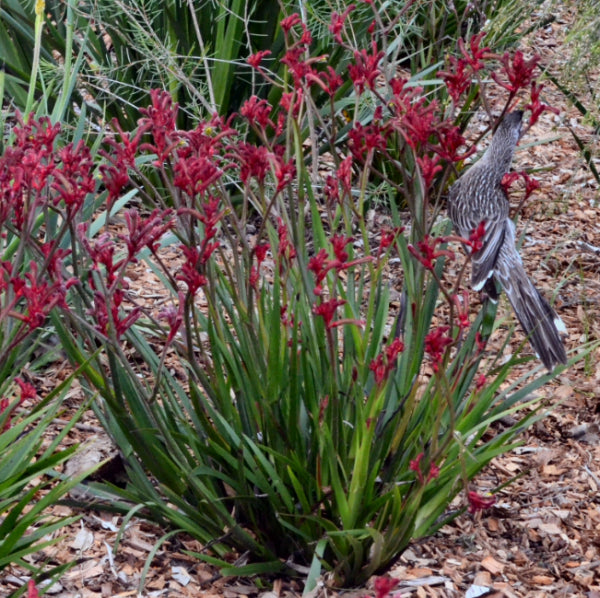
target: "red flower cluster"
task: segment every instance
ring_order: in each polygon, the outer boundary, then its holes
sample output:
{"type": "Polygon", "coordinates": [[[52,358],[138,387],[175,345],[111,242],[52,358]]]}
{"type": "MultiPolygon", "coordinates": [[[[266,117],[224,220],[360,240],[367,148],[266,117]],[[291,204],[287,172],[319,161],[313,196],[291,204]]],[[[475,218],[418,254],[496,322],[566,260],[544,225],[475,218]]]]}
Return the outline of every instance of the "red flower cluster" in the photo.
{"type": "Polygon", "coordinates": [[[399,584],[400,580],[389,577],[376,577],[374,584],[375,594],[375,598],[391,598],[391,593],[399,584]]]}
{"type": "Polygon", "coordinates": [[[278,225],[278,235],[279,239],[278,254],[279,267],[280,273],[283,272],[284,265],[288,265],[296,258],[296,250],[289,238],[289,232],[287,227],[280,217],[278,225]]]}
{"type": "Polygon", "coordinates": [[[328,329],[344,324],[355,324],[360,326],[365,325],[363,321],[347,319],[335,321],[333,319],[338,308],[347,301],[335,299],[322,300],[323,288],[322,284],[328,273],[333,270],[337,273],[352,267],[371,260],[370,256],[348,261],[349,255],[345,248],[353,240],[342,235],[334,235],[331,240],[334,257],[330,258],[328,253],[325,249],[321,249],[318,254],[309,260],[308,268],[315,276],[314,294],[320,297],[320,302],[312,308],[314,313],[323,317],[328,329]]]}
{"type": "Polygon", "coordinates": [[[58,150],[54,149],[54,142],[60,130],[60,125],[51,125],[49,118],[31,119],[26,122],[17,114],[18,125],[14,129],[16,140],[14,146],[7,148],[0,160],[0,227],[8,221],[19,231],[25,229],[30,230],[34,224],[28,220],[35,216],[37,207],[44,205],[60,213],[65,219],[70,220],[73,214],[80,209],[87,194],[94,191],[95,183],[93,179],[91,154],[89,150],[81,141],[75,146],[71,143],[58,150]]]}
{"type": "Polygon", "coordinates": [[[118,141],[114,135],[105,139],[105,143],[111,150],[100,149],[99,154],[107,161],[99,167],[104,185],[108,192],[107,208],[109,212],[114,202],[128,185],[130,181],[129,170],[135,166],[135,158],[138,151],[141,139],[146,131],[147,127],[139,127],[133,136],[129,133],[122,130],[116,118],[112,124],[113,129],[119,134],[118,141]]]}
{"type": "Polygon", "coordinates": [[[340,14],[336,11],[333,12],[331,16],[331,22],[329,27],[329,31],[333,34],[334,38],[339,45],[345,45],[341,35],[343,30],[344,30],[345,22],[351,12],[353,12],[356,8],[356,4],[350,4],[342,14],[340,14]]]}
{"type": "Polygon", "coordinates": [[[126,211],[124,216],[127,229],[127,234],[119,234],[118,236],[126,245],[128,252],[128,260],[131,264],[137,261],[137,255],[144,248],[148,248],[152,253],[156,253],[159,245],[159,241],[165,233],[173,228],[173,210],[169,209],[162,211],[157,208],[146,218],[141,217],[139,211],[132,209],[126,211]]]}
{"type": "MultiPolygon", "coordinates": [[[[0,400],[0,416],[8,410],[12,411],[16,407],[23,404],[26,400],[35,398],[37,396],[37,392],[34,386],[29,383],[24,381],[20,378],[15,378],[15,381],[19,387],[20,391],[19,401],[11,405],[8,398],[3,396],[0,400]]],[[[3,427],[0,431],[4,431],[10,428],[12,424],[10,415],[9,413],[3,427]]]]}
{"type": "Polygon", "coordinates": [[[532,82],[534,76],[534,72],[540,60],[539,55],[534,55],[530,60],[526,60],[522,51],[518,50],[512,56],[506,51],[500,59],[502,67],[500,73],[492,72],[491,76],[494,81],[509,91],[513,95],[522,89],[528,88],[532,82]],[[502,76],[506,77],[507,81],[503,81],[502,76]]]}
{"type": "Polygon", "coordinates": [[[432,479],[437,478],[439,475],[440,469],[435,463],[431,463],[426,478],[422,470],[421,462],[424,457],[424,453],[420,452],[415,459],[410,461],[409,465],[409,469],[415,472],[418,480],[421,485],[428,483],[432,479]]]}
{"type": "Polygon", "coordinates": [[[374,90],[376,78],[381,74],[379,67],[380,60],[384,57],[384,52],[378,49],[375,41],[372,41],[370,51],[365,49],[354,51],[354,63],[348,65],[348,73],[358,94],[362,94],[366,88],[374,90]]]}
{"type": "Polygon", "coordinates": [[[376,119],[368,125],[364,126],[359,122],[356,122],[348,134],[349,140],[349,146],[352,152],[353,156],[359,160],[364,159],[368,155],[377,150],[381,151],[385,151],[387,147],[388,139],[392,132],[389,126],[381,125],[376,119]]]}
{"type": "Polygon", "coordinates": [[[436,154],[432,156],[426,154],[423,156],[417,157],[417,163],[419,167],[424,184],[424,190],[427,190],[432,184],[436,174],[444,169],[440,163],[439,165],[440,156],[436,154]]]}
{"type": "Polygon", "coordinates": [[[472,231],[468,239],[464,240],[465,244],[470,248],[472,253],[476,253],[482,249],[484,244],[484,240],[486,231],[486,221],[482,220],[477,227],[477,228],[472,231]]]}
{"type": "Polygon", "coordinates": [[[404,344],[400,339],[396,338],[389,345],[385,347],[384,351],[380,354],[370,363],[369,368],[374,374],[375,383],[378,387],[385,382],[396,366],[398,357],[404,349],[404,344]]]}
{"type": "Polygon", "coordinates": [[[270,243],[260,243],[253,248],[253,253],[256,258],[257,264],[252,264],[249,279],[250,285],[256,290],[258,290],[258,286],[259,274],[261,264],[265,261],[267,253],[270,248],[270,243]]]}
{"type": "Polygon", "coordinates": [[[469,505],[468,511],[473,514],[484,510],[489,508],[496,503],[496,499],[494,496],[484,497],[473,491],[468,491],[467,495],[468,499],[469,505]]]}
{"type": "Polygon", "coordinates": [[[93,292],[94,301],[89,313],[95,320],[96,324],[95,328],[103,335],[111,337],[113,333],[116,339],[120,339],[123,335],[140,316],[140,308],[136,306],[127,314],[123,314],[121,307],[124,303],[129,285],[124,276],[124,272],[129,262],[126,258],[115,260],[116,244],[109,234],[105,233],[94,239],[88,239],[87,234],[88,228],[87,224],[83,224],[78,227],[78,235],[81,244],[91,261],[92,265],[88,274],[88,282],[93,292]]]}
{"type": "Polygon", "coordinates": [[[443,237],[432,238],[427,234],[422,241],[417,242],[417,249],[412,245],[407,246],[410,252],[427,270],[433,270],[436,264],[436,261],[441,257],[445,257],[452,261],[455,257],[453,252],[445,249],[441,250],[436,250],[437,245],[445,243],[447,239],[443,237]]]}
{"type": "Polygon", "coordinates": [[[534,81],[532,81],[530,90],[531,102],[524,107],[532,112],[531,113],[528,126],[531,127],[537,122],[541,114],[546,111],[554,112],[553,113],[558,115],[560,111],[556,108],[543,103],[540,100],[540,95],[543,88],[543,84],[538,84],[534,81]]]}
{"type": "Polygon", "coordinates": [[[458,321],[458,325],[460,329],[466,329],[470,327],[469,312],[469,293],[465,288],[460,295],[456,294],[451,297],[456,310],[456,317],[458,321]]]}
{"type": "Polygon", "coordinates": [[[507,193],[513,182],[520,178],[525,182],[525,194],[522,201],[526,201],[534,191],[538,189],[540,185],[538,181],[523,171],[512,171],[506,174],[505,174],[501,182],[504,189],[507,193]]]}
{"type": "Polygon", "coordinates": [[[333,235],[331,242],[334,255],[334,259],[329,259],[329,255],[326,249],[321,249],[318,254],[310,259],[308,263],[308,269],[314,273],[316,283],[314,289],[314,294],[319,296],[323,293],[322,283],[329,271],[334,270],[339,274],[342,271],[365,262],[370,261],[371,258],[367,257],[359,258],[355,260],[347,261],[349,256],[345,248],[348,244],[352,242],[352,239],[341,235],[333,235]]]}
{"type": "Polygon", "coordinates": [[[181,326],[183,319],[185,300],[184,294],[180,292],[178,295],[178,306],[176,307],[172,305],[164,308],[158,315],[159,320],[166,320],[169,331],[165,344],[166,346],[170,345],[181,326]]]}
{"type": "Polygon", "coordinates": [[[434,330],[425,336],[425,351],[429,354],[432,364],[434,372],[438,372],[447,346],[453,343],[453,339],[448,334],[449,326],[437,326],[434,330]]]}
{"type": "Polygon", "coordinates": [[[152,141],[141,144],[140,149],[155,155],[154,165],[160,168],[169,158],[179,143],[179,137],[176,133],[176,122],[178,110],[178,105],[174,104],[170,94],[158,89],[150,90],[151,104],[148,108],[141,108],[140,112],[146,116],[139,120],[140,127],[150,133],[152,141]]]}
{"type": "Polygon", "coordinates": [[[253,126],[257,126],[264,130],[269,124],[274,129],[276,128],[270,118],[272,111],[272,106],[264,99],[259,99],[257,96],[253,95],[243,104],[240,110],[240,114],[253,126]]]}
{"type": "Polygon", "coordinates": [[[255,69],[260,70],[263,59],[272,54],[271,50],[263,50],[256,53],[248,57],[247,61],[250,66],[255,69]]]}
{"type": "Polygon", "coordinates": [[[42,260],[27,260],[17,265],[11,253],[0,254],[0,296],[3,300],[0,306],[0,323],[10,318],[22,323],[4,346],[0,347],[0,361],[32,332],[43,325],[48,315],[56,305],[64,306],[68,289],[75,283],[75,279],[63,273],[62,262],[71,252],[60,247],[61,239],[54,236],[45,240],[43,227],[38,218],[41,209],[58,214],[63,221],[72,222],[75,213],[80,210],[85,198],[95,187],[89,150],[80,144],[69,144],[57,150],[54,145],[61,126],[52,124],[48,118],[23,120],[17,113],[17,124],[14,128],[15,144],[6,148],[0,159],[0,228],[11,229],[21,236],[30,239],[42,260]]]}
{"type": "Polygon", "coordinates": [[[474,75],[485,66],[485,60],[494,56],[490,51],[489,47],[481,47],[481,43],[486,34],[484,31],[471,37],[469,41],[469,48],[467,49],[464,39],[460,39],[458,44],[461,55],[460,59],[450,55],[448,59],[450,67],[447,71],[438,71],[438,76],[444,80],[447,90],[454,102],[458,101],[461,95],[465,93],[470,87],[472,83],[474,75]]]}
{"type": "Polygon", "coordinates": [[[322,317],[325,323],[327,330],[350,322],[347,320],[334,320],[335,315],[336,317],[338,307],[345,305],[347,301],[339,299],[329,299],[331,300],[321,301],[313,307],[313,312],[314,314],[322,317]]]}
{"type": "Polygon", "coordinates": [[[37,588],[33,579],[30,579],[27,586],[27,598],[40,598],[39,595],[37,588]]]}

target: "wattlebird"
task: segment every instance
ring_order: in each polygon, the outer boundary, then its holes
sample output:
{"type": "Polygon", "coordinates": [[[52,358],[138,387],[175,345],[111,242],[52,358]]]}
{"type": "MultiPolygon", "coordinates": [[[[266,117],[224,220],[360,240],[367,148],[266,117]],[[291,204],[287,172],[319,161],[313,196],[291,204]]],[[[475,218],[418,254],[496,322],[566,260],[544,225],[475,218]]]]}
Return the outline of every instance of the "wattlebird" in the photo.
{"type": "Polygon", "coordinates": [[[521,135],[522,111],[514,111],[506,115],[497,127],[490,144],[483,157],[455,182],[450,189],[448,201],[448,214],[459,236],[468,239],[483,225],[483,235],[472,254],[472,288],[478,291],[484,289],[493,300],[497,299],[495,280],[500,284],[507,296],[517,317],[539,358],[550,372],[557,364],[566,363],[567,359],[561,334],[567,333],[564,324],[547,301],[538,291],[526,273],[516,247],[514,222],[509,218],[509,201],[501,182],[510,167],[515,149],[521,135]]]}

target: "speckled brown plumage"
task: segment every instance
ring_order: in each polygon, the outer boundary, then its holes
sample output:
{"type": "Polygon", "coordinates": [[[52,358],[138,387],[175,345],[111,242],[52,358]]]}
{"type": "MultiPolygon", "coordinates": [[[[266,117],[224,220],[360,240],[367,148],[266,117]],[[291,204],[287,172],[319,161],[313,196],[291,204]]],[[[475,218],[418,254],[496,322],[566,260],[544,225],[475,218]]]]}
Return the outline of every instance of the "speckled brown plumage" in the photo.
{"type": "Polygon", "coordinates": [[[500,283],[535,351],[546,367],[551,371],[558,363],[566,363],[567,359],[561,335],[565,330],[564,324],[546,300],[535,287],[526,273],[516,248],[514,223],[509,219],[509,202],[501,182],[504,175],[509,170],[521,130],[522,111],[515,111],[506,115],[498,127],[484,156],[463,175],[450,189],[448,204],[448,213],[458,234],[467,239],[481,222],[485,222],[485,232],[482,249],[472,255],[472,287],[476,290],[486,289],[494,299],[495,293],[494,279],[500,283]]]}

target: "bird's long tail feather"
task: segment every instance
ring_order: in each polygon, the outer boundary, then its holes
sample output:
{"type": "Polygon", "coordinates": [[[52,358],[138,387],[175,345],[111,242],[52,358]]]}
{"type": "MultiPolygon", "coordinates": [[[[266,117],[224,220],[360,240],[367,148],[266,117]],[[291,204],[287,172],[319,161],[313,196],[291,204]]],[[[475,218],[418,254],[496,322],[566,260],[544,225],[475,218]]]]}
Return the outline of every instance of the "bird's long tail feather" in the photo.
{"type": "MultiPolygon", "coordinates": [[[[494,274],[505,292],[522,327],[537,354],[548,370],[552,370],[557,364],[563,364],[567,362],[567,357],[561,334],[567,333],[564,324],[547,301],[535,287],[525,271],[512,239],[508,238],[500,250],[494,274]]],[[[506,232],[508,237],[514,236],[514,228],[511,221],[506,232]]]]}

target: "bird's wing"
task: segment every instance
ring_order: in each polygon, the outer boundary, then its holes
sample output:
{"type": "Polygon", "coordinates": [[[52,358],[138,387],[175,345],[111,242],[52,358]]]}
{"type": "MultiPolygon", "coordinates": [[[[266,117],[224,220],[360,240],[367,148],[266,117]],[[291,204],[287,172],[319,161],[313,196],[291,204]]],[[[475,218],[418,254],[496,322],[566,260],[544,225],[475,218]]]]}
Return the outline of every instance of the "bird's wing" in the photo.
{"type": "Polygon", "coordinates": [[[487,280],[493,276],[500,249],[505,241],[506,227],[508,220],[503,219],[500,221],[495,221],[491,220],[485,224],[483,243],[483,247],[472,255],[472,288],[477,291],[481,290],[484,286],[487,280]]]}

